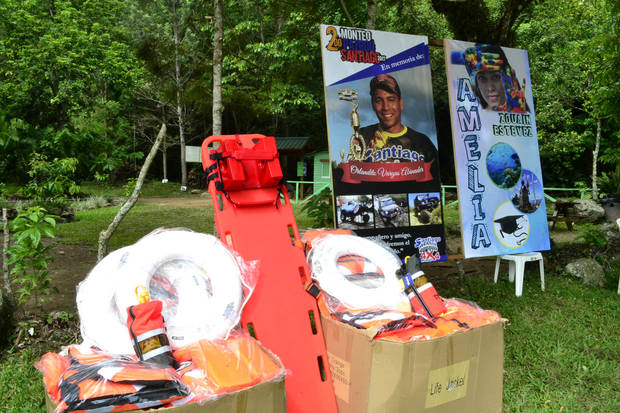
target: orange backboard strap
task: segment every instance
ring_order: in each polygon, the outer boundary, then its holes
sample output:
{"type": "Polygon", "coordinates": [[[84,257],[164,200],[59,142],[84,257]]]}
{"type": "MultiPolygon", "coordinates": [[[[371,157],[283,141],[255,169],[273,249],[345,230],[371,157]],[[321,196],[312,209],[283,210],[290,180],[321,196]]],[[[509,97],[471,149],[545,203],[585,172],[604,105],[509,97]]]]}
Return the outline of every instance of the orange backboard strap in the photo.
{"type": "Polygon", "coordinates": [[[209,174],[218,173],[207,184],[214,205],[216,226],[219,237],[247,260],[257,260],[259,275],[257,286],[243,311],[241,325],[281,359],[286,369],[292,373],[286,377],[287,413],[337,413],[337,408],[316,299],[305,289],[311,280],[297,226],[283,179],[274,138],[261,135],[222,135],[209,137],[203,142],[201,156],[204,170],[209,174]]]}

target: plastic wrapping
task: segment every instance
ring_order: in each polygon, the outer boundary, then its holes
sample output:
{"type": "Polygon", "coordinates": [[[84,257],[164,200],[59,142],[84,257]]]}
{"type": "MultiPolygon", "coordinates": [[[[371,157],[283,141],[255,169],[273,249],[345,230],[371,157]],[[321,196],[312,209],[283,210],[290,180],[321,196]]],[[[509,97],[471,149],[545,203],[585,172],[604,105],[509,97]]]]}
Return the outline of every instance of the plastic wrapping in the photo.
{"type": "Polygon", "coordinates": [[[181,366],[176,370],[152,363],[136,360],[136,356],[111,355],[84,345],[72,345],[63,349],[61,353],[46,353],[34,366],[43,374],[46,390],[50,398],[58,405],[56,412],[61,413],[76,411],[121,411],[208,401],[226,394],[279,378],[287,373],[277,358],[261,346],[259,342],[243,331],[235,330],[225,339],[203,340],[175,349],[174,356],[181,366]]]}
{"type": "Polygon", "coordinates": [[[121,411],[163,406],[185,399],[191,394],[175,370],[121,356],[112,356],[80,346],[70,346],[66,351],[66,355],[48,353],[34,366],[43,373],[46,388],[51,399],[57,403],[56,413],[79,411],[121,411]]]}
{"type": "Polygon", "coordinates": [[[406,283],[399,277],[400,261],[387,245],[374,242],[339,231],[327,230],[310,230],[304,236],[311,274],[321,289],[318,304],[322,314],[357,328],[375,331],[374,338],[402,342],[433,339],[498,321],[501,316],[494,311],[481,309],[476,303],[458,299],[442,299],[427,280],[417,287],[419,294],[430,302],[433,298],[439,303],[433,307],[432,318],[424,311],[414,312],[406,295],[400,292],[409,287],[424,273],[418,267],[414,272],[414,261],[408,270],[412,273],[406,283]]]}
{"type": "Polygon", "coordinates": [[[501,315],[495,311],[482,309],[477,303],[459,298],[450,298],[444,300],[447,310],[444,316],[445,318],[456,319],[468,325],[468,327],[473,328],[493,323],[501,319],[501,315]]]}
{"type": "Polygon", "coordinates": [[[253,338],[243,331],[235,331],[227,339],[207,340],[201,340],[178,349],[174,353],[175,357],[183,364],[179,370],[182,380],[191,390],[194,395],[194,400],[199,402],[219,397],[224,394],[239,390],[262,382],[271,380],[286,373],[284,368],[253,338]]]}
{"type": "Polygon", "coordinates": [[[247,263],[226,247],[214,236],[181,229],[159,229],[150,233],[131,246],[115,251],[104,258],[78,286],[77,305],[81,323],[81,332],[85,344],[95,346],[112,354],[133,354],[133,349],[126,325],[126,308],[139,303],[135,288],[145,286],[152,300],[161,300],[169,339],[173,348],[180,347],[204,338],[211,339],[225,338],[239,321],[241,311],[254,288],[257,276],[256,263],[247,263]]]}
{"type": "Polygon", "coordinates": [[[456,319],[448,319],[441,316],[434,317],[431,321],[419,313],[401,320],[386,324],[379,328],[373,339],[378,339],[382,338],[392,341],[406,342],[410,341],[429,340],[452,334],[458,331],[464,331],[470,328],[465,324],[456,319]]]}
{"type": "Polygon", "coordinates": [[[364,238],[351,235],[328,233],[327,235],[314,237],[310,242],[310,251],[307,258],[312,277],[319,285],[322,291],[328,295],[326,302],[331,313],[353,310],[381,309],[390,310],[409,310],[410,306],[406,295],[401,291],[396,273],[401,266],[399,258],[389,248],[364,238]]]}

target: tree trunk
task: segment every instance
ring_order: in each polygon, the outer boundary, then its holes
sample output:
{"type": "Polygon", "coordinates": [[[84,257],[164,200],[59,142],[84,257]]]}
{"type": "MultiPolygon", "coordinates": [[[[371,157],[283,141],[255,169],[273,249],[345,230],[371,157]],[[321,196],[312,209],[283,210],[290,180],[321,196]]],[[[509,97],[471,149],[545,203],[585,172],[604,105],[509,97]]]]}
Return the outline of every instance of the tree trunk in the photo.
{"type": "Polygon", "coordinates": [[[2,263],[3,261],[2,267],[4,291],[0,289],[0,308],[2,308],[4,294],[10,301],[12,298],[12,292],[10,284],[9,272],[8,265],[8,259],[9,235],[8,224],[7,209],[2,207],[3,236],[2,263]]]}
{"type": "Polygon", "coordinates": [[[102,260],[107,254],[109,240],[120,223],[137,201],[144,181],[149,168],[166,133],[166,126],[163,122],[155,141],[141,169],[134,189],[131,195],[121,207],[119,211],[107,229],[100,232],[98,244],[98,262],[102,260]]]}
{"type": "Polygon", "coordinates": [[[367,12],[367,19],[366,28],[370,30],[374,30],[376,28],[377,6],[378,0],[370,0],[368,1],[367,12]]]}
{"type": "Polygon", "coordinates": [[[162,160],[163,166],[162,164],[163,172],[163,180],[166,184],[168,182],[167,175],[167,151],[165,135],[162,144],[162,160]]]}
{"type": "Polygon", "coordinates": [[[212,131],[213,135],[222,135],[222,114],[223,110],[222,99],[222,85],[221,81],[222,75],[222,39],[223,35],[222,0],[214,0],[214,27],[213,50],[213,81],[212,120],[213,126],[212,131]]]}
{"type": "Polygon", "coordinates": [[[176,97],[176,109],[178,121],[181,162],[181,189],[185,190],[187,183],[187,176],[186,153],[184,130],[184,114],[182,100],[182,93],[183,83],[181,73],[180,60],[179,56],[180,36],[179,19],[176,6],[176,2],[173,3],[173,27],[175,62],[175,75],[176,97]]]}
{"type": "Polygon", "coordinates": [[[353,27],[355,27],[355,25],[354,21],[349,13],[344,0],[340,0],[341,5],[344,12],[348,20],[350,25],[353,27]]]}
{"type": "Polygon", "coordinates": [[[602,121],[600,117],[597,117],[597,130],[596,134],[595,147],[593,153],[593,162],[592,185],[592,196],[594,201],[598,200],[597,175],[597,166],[598,156],[600,148],[601,130],[601,125],[602,121]]]}

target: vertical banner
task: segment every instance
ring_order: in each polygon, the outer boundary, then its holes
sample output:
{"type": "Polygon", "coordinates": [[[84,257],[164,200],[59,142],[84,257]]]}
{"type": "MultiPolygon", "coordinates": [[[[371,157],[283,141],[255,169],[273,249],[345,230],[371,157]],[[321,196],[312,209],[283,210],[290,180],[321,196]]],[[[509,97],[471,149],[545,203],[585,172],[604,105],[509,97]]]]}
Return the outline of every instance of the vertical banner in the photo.
{"type": "Polygon", "coordinates": [[[547,250],[550,246],[531,86],[527,51],[444,39],[444,45],[452,125],[454,151],[464,254],[466,258],[547,250]]]}
{"type": "Polygon", "coordinates": [[[392,247],[402,259],[416,253],[422,263],[447,259],[442,205],[437,144],[427,37],[337,26],[320,25],[321,44],[330,155],[337,227],[351,230],[363,237],[382,240],[392,247]]]}

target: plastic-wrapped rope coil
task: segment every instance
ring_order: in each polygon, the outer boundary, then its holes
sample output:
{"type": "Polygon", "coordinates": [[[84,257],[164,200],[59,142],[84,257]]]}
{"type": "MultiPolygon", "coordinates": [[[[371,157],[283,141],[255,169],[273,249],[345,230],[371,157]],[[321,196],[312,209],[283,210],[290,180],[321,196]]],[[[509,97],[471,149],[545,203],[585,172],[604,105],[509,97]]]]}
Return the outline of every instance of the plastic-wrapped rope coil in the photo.
{"type": "Polygon", "coordinates": [[[115,288],[118,279],[119,269],[123,262],[124,257],[131,247],[125,247],[114,251],[102,259],[90,272],[86,278],[77,287],[77,295],[76,299],[78,312],[80,319],[80,328],[82,337],[87,344],[92,345],[113,354],[133,354],[133,348],[127,330],[124,318],[126,314],[119,314],[114,298],[115,288]]]}
{"type": "Polygon", "coordinates": [[[401,293],[396,272],[400,267],[400,261],[392,252],[376,243],[361,237],[349,235],[328,235],[314,243],[308,260],[312,276],[318,283],[324,292],[340,301],[344,306],[355,309],[377,307],[394,310],[401,308],[403,302],[407,302],[407,297],[401,293]],[[382,275],[381,282],[376,282],[371,285],[361,285],[348,280],[338,263],[340,258],[349,255],[363,257],[377,267],[382,275]]]}
{"type": "Polygon", "coordinates": [[[99,263],[79,286],[77,299],[84,341],[114,354],[132,354],[133,349],[125,324],[126,308],[139,303],[135,293],[137,286],[147,286],[151,299],[161,299],[164,304],[164,316],[169,339],[174,348],[202,339],[213,339],[225,337],[238,322],[243,301],[243,282],[241,268],[232,253],[215,236],[183,230],[164,230],[147,235],[135,244],[112,253],[99,263]]]}

